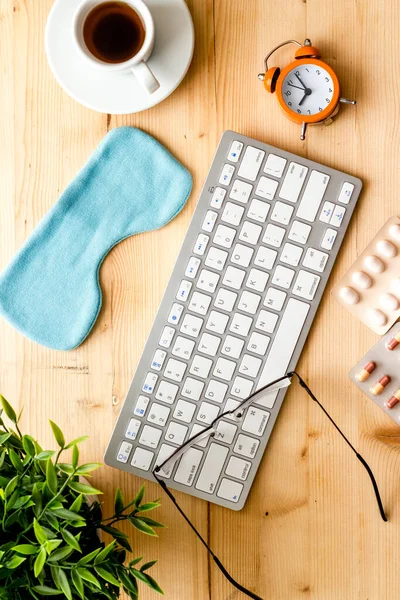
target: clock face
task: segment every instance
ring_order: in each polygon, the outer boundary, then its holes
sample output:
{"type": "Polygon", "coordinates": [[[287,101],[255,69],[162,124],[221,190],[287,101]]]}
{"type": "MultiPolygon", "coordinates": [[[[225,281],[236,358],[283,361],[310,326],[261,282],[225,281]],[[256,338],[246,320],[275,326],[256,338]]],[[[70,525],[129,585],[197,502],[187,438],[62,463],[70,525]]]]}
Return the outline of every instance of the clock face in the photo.
{"type": "Polygon", "coordinates": [[[282,83],[282,98],[289,109],[300,116],[303,115],[306,121],[308,116],[316,115],[326,109],[332,101],[334,92],[334,83],[330,74],[324,68],[319,65],[311,64],[300,64],[286,75],[282,83]]]}

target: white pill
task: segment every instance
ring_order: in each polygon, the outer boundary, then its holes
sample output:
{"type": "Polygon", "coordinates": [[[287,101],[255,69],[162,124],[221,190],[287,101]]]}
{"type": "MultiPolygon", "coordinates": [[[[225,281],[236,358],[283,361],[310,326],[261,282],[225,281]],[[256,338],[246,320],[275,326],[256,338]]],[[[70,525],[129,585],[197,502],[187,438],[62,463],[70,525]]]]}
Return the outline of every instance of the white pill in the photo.
{"type": "Polygon", "coordinates": [[[391,258],[395,257],[397,253],[397,250],[393,243],[392,243],[387,240],[382,240],[377,243],[377,249],[379,253],[386,257],[391,258]]]}
{"type": "Polygon", "coordinates": [[[399,302],[397,298],[393,295],[389,293],[384,293],[386,294],[381,295],[379,299],[382,307],[389,311],[394,311],[398,309],[399,307],[399,302]]]}
{"type": "Polygon", "coordinates": [[[395,224],[391,226],[389,231],[391,236],[397,240],[400,241],[400,226],[399,224],[395,224]]]}
{"type": "Polygon", "coordinates": [[[347,304],[354,305],[358,303],[360,299],[359,295],[356,290],[350,287],[345,287],[340,290],[339,294],[343,301],[347,303],[347,304]]]}
{"type": "Polygon", "coordinates": [[[357,285],[362,288],[366,289],[370,288],[372,284],[372,280],[370,276],[364,272],[362,271],[357,271],[353,273],[352,277],[352,281],[357,285]]]}
{"type": "Polygon", "coordinates": [[[377,309],[372,309],[368,311],[368,315],[371,322],[373,324],[376,326],[384,326],[387,322],[387,318],[386,316],[381,310],[377,309]]]}
{"type": "Polygon", "coordinates": [[[376,273],[380,273],[385,270],[384,269],[384,264],[378,257],[374,256],[367,256],[365,259],[364,263],[367,268],[372,271],[376,273]]]}

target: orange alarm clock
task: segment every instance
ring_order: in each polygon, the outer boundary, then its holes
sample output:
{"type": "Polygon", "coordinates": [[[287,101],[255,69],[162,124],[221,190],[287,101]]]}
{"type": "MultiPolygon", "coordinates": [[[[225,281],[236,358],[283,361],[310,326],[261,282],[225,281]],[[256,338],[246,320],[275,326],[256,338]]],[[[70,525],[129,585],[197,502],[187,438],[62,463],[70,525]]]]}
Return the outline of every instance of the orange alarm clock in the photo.
{"type": "Polygon", "coordinates": [[[259,79],[263,80],[265,89],[271,93],[276,92],[276,96],[281,107],[288,118],[301,126],[300,140],[304,140],[308,124],[330,123],[339,110],[339,103],[356,104],[356,101],[347,99],[340,96],[340,84],[337,76],[331,67],[320,59],[320,51],[316,47],[311,45],[311,41],[307,38],[303,45],[294,40],[285,41],[271,50],[264,60],[265,72],[258,75],[259,79]],[[296,44],[298,47],[295,53],[295,60],[282,69],[278,67],[268,67],[268,60],[273,53],[286,44],[296,44]]]}

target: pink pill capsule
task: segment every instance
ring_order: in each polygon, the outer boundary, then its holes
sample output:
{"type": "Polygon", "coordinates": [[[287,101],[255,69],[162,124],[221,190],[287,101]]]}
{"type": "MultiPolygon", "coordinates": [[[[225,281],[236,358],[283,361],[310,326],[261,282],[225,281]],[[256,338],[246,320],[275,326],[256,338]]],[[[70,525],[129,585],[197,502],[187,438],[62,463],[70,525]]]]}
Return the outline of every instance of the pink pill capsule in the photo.
{"type": "Polygon", "coordinates": [[[388,384],[391,380],[391,378],[387,375],[385,375],[377,382],[370,388],[370,392],[374,395],[376,396],[381,394],[383,390],[388,384]]]}

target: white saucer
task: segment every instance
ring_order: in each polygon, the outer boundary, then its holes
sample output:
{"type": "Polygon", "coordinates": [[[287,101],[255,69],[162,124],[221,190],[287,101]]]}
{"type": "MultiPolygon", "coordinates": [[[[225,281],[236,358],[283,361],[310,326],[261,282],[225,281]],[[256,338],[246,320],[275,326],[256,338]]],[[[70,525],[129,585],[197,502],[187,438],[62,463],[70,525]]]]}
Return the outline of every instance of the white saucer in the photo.
{"type": "Polygon", "coordinates": [[[96,69],[79,54],[74,42],[72,30],[73,16],[81,0],[56,0],[50,11],[46,27],[45,42],[46,52],[50,67],[56,79],[62,88],[78,102],[89,108],[103,113],[118,114],[126,114],[138,112],[149,108],[159,103],[172,93],[184,78],[191,62],[194,46],[194,30],[191,16],[184,0],[147,0],[147,4],[152,14],[155,25],[155,46],[148,64],[160,83],[160,88],[154,93],[150,95],[143,89],[132,74],[109,73],[96,69]]]}

